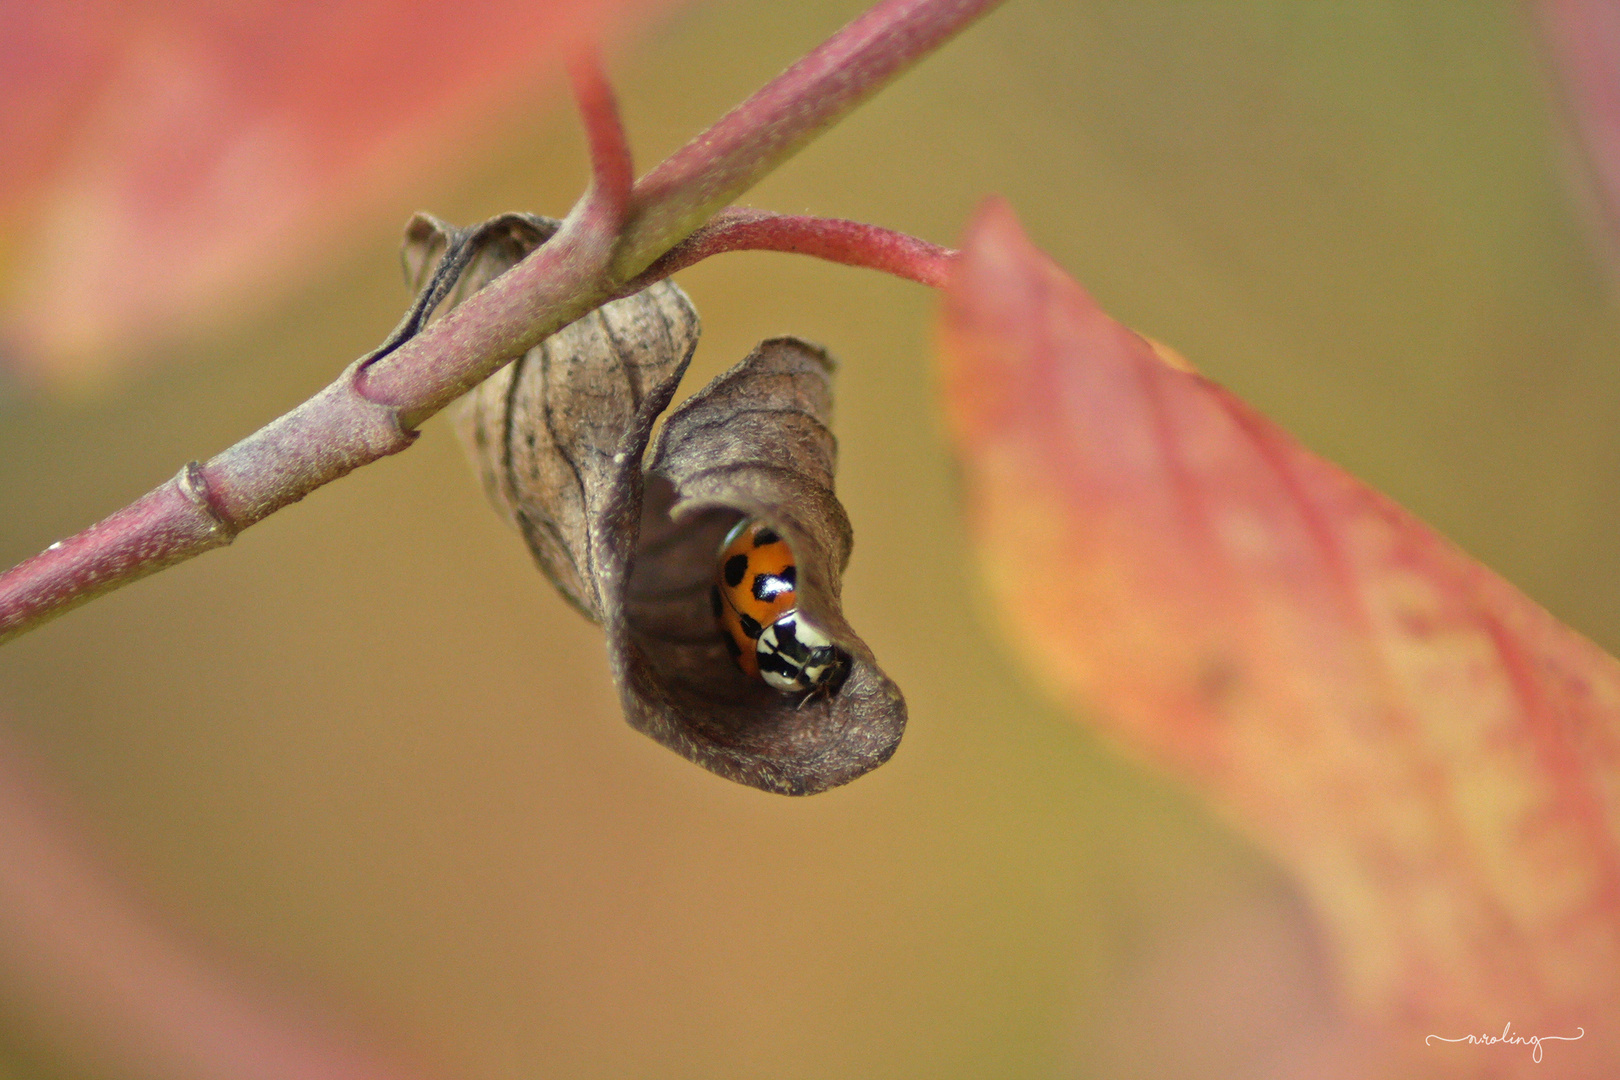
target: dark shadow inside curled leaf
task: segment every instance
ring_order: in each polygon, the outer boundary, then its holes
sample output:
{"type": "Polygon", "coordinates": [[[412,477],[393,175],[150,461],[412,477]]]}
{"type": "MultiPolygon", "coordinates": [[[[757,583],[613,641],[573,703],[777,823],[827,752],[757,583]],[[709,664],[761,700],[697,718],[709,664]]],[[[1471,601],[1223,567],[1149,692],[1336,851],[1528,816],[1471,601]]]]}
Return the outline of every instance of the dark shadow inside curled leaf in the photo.
{"type": "MultiPolygon", "coordinates": [[[[671,414],[642,473],[652,426],[670,401],[698,341],[698,315],[680,288],[666,281],[609,304],[565,327],[481,384],[458,408],[457,423],[493,504],[522,534],[538,564],[571,605],[603,624],[626,718],[636,727],[700,765],[733,780],[778,793],[807,794],[850,781],[891,757],[905,727],[905,702],[842,616],[838,592],[853,540],[847,517],[832,491],[836,446],[830,431],[832,363],[821,349],[789,337],[770,340],[671,414]],[[824,693],[782,694],[732,663],[709,597],[723,536],[744,515],[771,524],[791,546],[797,564],[797,610],[849,656],[847,667],[824,693]]],[[[512,213],[465,231],[419,216],[408,232],[406,266],[434,307],[454,305],[517,262],[556,231],[556,221],[512,213]]]]}

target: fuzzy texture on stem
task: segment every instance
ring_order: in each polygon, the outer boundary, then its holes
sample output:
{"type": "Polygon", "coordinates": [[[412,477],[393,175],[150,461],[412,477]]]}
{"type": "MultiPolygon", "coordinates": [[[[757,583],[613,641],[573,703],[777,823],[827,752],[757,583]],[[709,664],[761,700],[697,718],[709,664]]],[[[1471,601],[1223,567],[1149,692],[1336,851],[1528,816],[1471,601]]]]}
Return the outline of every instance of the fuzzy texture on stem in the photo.
{"type": "Polygon", "coordinates": [[[935,288],[944,288],[957,252],[908,235],[855,221],[783,214],[750,208],[727,208],[658,259],[622,291],[625,296],[711,256],[727,252],[751,250],[793,253],[883,272],[935,288]]]}
{"type": "Polygon", "coordinates": [[[634,182],[633,160],[614,95],[596,51],[581,48],[568,62],[568,76],[589,144],[592,178],[586,201],[588,213],[598,217],[597,227],[617,233],[621,229],[628,209],[634,182]]]}
{"type": "MultiPolygon", "coordinates": [[[[431,308],[421,304],[379,350],[355,363],[319,394],[207,462],[188,464],[179,476],[101,522],[0,575],[0,644],[87,600],[227,542],[238,532],[355,468],[409,447],[420,424],[495,371],[557,330],[616,296],[652,263],[803,145],[1000,0],[887,0],[862,15],[632,187],[629,153],[610,88],[593,54],[578,53],[569,68],[586,131],[594,169],[591,185],[552,240],[446,316],[417,333],[431,308]]],[[[844,222],[810,226],[812,219],[746,220],[740,217],[694,244],[678,261],[703,250],[740,250],[749,229],[763,249],[794,250],[938,283],[938,270],[906,272],[939,258],[894,240],[897,235],[844,222]]]]}

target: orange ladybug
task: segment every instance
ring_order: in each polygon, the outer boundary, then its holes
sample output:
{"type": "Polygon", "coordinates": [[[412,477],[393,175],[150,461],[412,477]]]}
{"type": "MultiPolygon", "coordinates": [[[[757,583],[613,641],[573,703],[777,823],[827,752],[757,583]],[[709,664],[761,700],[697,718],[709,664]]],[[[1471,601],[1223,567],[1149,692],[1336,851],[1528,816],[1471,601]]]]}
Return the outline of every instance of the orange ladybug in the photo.
{"type": "Polygon", "coordinates": [[[815,691],[827,685],[844,664],[844,656],[821,631],[800,617],[796,609],[796,567],[790,545],[767,524],[745,517],[730,531],[722,544],[716,581],[711,593],[712,606],[729,651],[743,672],[760,677],[774,688],[785,693],[815,691]]]}

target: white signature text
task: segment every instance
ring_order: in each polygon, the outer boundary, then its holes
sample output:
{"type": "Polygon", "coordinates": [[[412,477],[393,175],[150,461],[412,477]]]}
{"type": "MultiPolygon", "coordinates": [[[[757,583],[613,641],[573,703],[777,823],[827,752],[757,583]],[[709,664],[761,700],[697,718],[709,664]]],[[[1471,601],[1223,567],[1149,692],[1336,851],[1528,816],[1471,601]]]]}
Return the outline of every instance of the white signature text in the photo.
{"type": "Polygon", "coordinates": [[[1504,1025],[1501,1034],[1471,1034],[1454,1038],[1435,1035],[1426,1035],[1425,1044],[1432,1045],[1432,1040],[1456,1043],[1464,1042],[1474,1045],[1491,1045],[1500,1044],[1527,1045],[1532,1048],[1532,1060],[1537,1063],[1541,1063],[1543,1054],[1542,1044],[1546,1041],[1576,1041],[1584,1037],[1584,1028],[1577,1028],[1577,1034],[1570,1036],[1561,1035],[1545,1036],[1526,1036],[1511,1032],[1511,1021],[1504,1025]]]}

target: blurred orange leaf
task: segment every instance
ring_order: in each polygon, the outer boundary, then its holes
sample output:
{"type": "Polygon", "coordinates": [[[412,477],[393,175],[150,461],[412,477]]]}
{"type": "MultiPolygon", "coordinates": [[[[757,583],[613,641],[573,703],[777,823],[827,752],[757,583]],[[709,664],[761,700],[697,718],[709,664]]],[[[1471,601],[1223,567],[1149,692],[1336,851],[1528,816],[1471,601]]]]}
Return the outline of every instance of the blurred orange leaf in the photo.
{"type": "Polygon", "coordinates": [[[1388,1051],[1435,1074],[1514,1075],[1534,1068],[1529,1047],[1425,1045],[1425,1037],[1493,1033],[1587,1037],[1542,1047],[1557,1075],[1620,1075],[1620,997],[1620,664],[1386,498],[1311,453],[1240,401],[1105,315],[1084,291],[1026,239],[1006,205],[990,203],[970,226],[945,302],[942,337],[951,420],[968,481],[971,520],[991,589],[1020,656],[1066,702],[1095,708],[1104,727],[1132,749],[1188,778],[1295,873],[1328,935],[1346,1000],[1357,1019],[1386,1033],[1388,1051]]]}
{"type": "Polygon", "coordinates": [[[1574,124],[1595,188],[1611,257],[1620,257],[1620,5],[1611,0],[1539,0],[1536,5],[1555,70],[1561,80],[1574,124]]]}
{"type": "Polygon", "coordinates": [[[87,0],[59,5],[0,0],[0,250],[0,329],[5,359],[33,379],[83,381],[187,327],[237,316],[260,290],[284,285],[302,260],[421,181],[452,170],[485,119],[533,84],[572,42],[595,37],[630,12],[668,5],[672,0],[476,0],[460,3],[383,0],[190,2],[87,0]]]}

